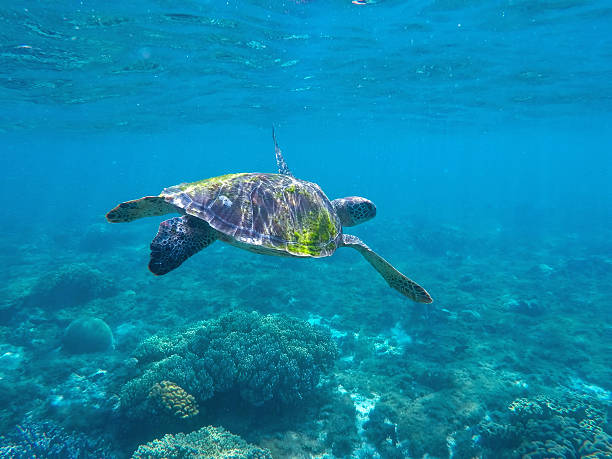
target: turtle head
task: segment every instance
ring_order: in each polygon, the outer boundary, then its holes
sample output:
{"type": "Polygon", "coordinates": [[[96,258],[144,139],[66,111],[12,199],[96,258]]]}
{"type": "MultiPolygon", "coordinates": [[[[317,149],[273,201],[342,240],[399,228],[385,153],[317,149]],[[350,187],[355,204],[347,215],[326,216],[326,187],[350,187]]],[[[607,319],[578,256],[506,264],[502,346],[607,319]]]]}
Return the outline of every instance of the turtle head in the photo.
{"type": "Polygon", "coordinates": [[[341,222],[342,226],[354,226],[375,217],[376,213],[376,206],[368,199],[361,197],[347,197],[333,200],[332,204],[341,222]]]}

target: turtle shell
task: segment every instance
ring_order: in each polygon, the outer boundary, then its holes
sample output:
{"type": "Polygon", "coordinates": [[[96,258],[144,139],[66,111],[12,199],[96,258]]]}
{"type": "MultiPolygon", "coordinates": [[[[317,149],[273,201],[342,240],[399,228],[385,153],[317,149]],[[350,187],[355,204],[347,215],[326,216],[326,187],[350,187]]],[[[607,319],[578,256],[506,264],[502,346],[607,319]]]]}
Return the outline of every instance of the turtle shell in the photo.
{"type": "Polygon", "coordinates": [[[316,257],[330,256],[335,250],[341,235],[341,224],[329,200],[318,185],[286,175],[261,173],[242,173],[225,175],[191,183],[186,183],[167,188],[160,194],[166,201],[183,210],[188,214],[205,220],[215,229],[227,236],[227,241],[254,251],[282,255],[316,257]]]}

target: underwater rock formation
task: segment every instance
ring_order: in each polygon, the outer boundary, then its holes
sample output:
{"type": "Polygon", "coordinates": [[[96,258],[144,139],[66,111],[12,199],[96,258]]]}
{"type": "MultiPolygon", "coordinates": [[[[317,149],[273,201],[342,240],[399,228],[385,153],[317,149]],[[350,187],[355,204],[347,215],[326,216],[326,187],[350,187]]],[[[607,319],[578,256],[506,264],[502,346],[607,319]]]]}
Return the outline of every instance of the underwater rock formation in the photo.
{"type": "Polygon", "coordinates": [[[71,322],[65,331],[62,342],[63,351],[73,354],[99,352],[105,351],[109,349],[113,346],[113,336],[110,328],[102,319],[91,317],[82,317],[71,322]]]}
{"type": "Polygon", "coordinates": [[[15,430],[5,436],[0,436],[0,457],[7,458],[33,458],[37,457],[48,459],[85,458],[93,457],[101,459],[116,457],[106,443],[98,438],[93,438],[78,432],[70,433],[61,427],[50,422],[34,422],[29,420],[15,428],[15,430]]]}
{"type": "Polygon", "coordinates": [[[218,393],[233,390],[244,400],[255,406],[267,403],[288,404],[299,400],[317,385],[320,375],[332,367],[337,356],[337,349],[328,331],[320,327],[282,315],[261,315],[257,313],[231,312],[216,319],[205,321],[180,333],[167,335],[156,335],[145,340],[137,350],[136,355],[143,370],[143,374],[124,385],[121,391],[121,410],[129,417],[140,419],[157,410],[149,396],[151,388],[165,380],[172,382],[194,396],[197,403],[201,403],[218,393]]]}
{"type": "Polygon", "coordinates": [[[247,443],[241,438],[221,428],[209,426],[188,434],[178,433],[174,435],[168,434],[162,438],[154,440],[144,445],[139,446],[132,456],[133,459],[175,458],[190,459],[200,458],[217,459],[271,459],[272,457],[269,451],[247,443]]]}

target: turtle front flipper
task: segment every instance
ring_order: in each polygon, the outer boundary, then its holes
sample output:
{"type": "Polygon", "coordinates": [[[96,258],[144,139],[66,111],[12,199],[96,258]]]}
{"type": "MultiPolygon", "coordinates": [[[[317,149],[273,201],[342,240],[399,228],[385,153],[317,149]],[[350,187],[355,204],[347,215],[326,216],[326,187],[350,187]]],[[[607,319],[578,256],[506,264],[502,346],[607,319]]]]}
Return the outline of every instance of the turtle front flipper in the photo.
{"type": "Polygon", "coordinates": [[[136,219],[152,216],[159,216],[171,213],[178,213],[174,205],[167,203],[163,197],[155,196],[147,196],[140,199],[124,202],[118,205],[106,214],[107,220],[112,223],[123,222],[130,222],[136,219]]]}
{"type": "Polygon", "coordinates": [[[366,260],[377,270],[390,286],[409,298],[416,302],[423,303],[433,303],[432,299],[426,290],[416,283],[402,274],[383,258],[373,251],[357,237],[352,235],[342,234],[342,246],[354,248],[359,251],[366,260]]]}
{"type": "Polygon", "coordinates": [[[176,217],[160,222],[158,233],[150,245],[151,252],[149,266],[150,271],[157,276],[165,274],[181,265],[186,259],[205,248],[217,239],[216,231],[204,221],[188,215],[176,217]]]}

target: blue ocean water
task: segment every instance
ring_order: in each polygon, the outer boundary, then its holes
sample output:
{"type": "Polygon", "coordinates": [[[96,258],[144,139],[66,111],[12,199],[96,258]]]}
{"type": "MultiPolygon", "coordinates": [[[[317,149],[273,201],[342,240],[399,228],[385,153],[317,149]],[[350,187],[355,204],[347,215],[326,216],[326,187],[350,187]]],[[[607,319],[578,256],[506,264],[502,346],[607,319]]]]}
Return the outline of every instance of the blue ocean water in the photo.
{"type": "Polygon", "coordinates": [[[138,447],[163,436],[179,457],[224,457],[224,449],[239,448],[244,457],[438,457],[475,458],[609,457],[612,453],[611,402],[612,294],[612,7],[607,2],[574,0],[528,1],[245,1],[17,2],[0,4],[0,203],[6,222],[0,250],[0,457],[165,457],[171,453],[160,444],[138,447]],[[149,245],[164,216],[110,225],[103,216],[118,203],[160,193],[164,187],[234,172],[277,172],[271,128],[295,177],[317,183],[330,199],[362,195],[377,204],[376,219],[346,229],[431,293],[433,305],[417,305],[393,290],[357,252],[342,248],[330,258],[300,259],[258,255],[218,242],[163,277],[148,272],[149,245]],[[244,439],[232,438],[206,426],[224,429],[244,439]]]}

